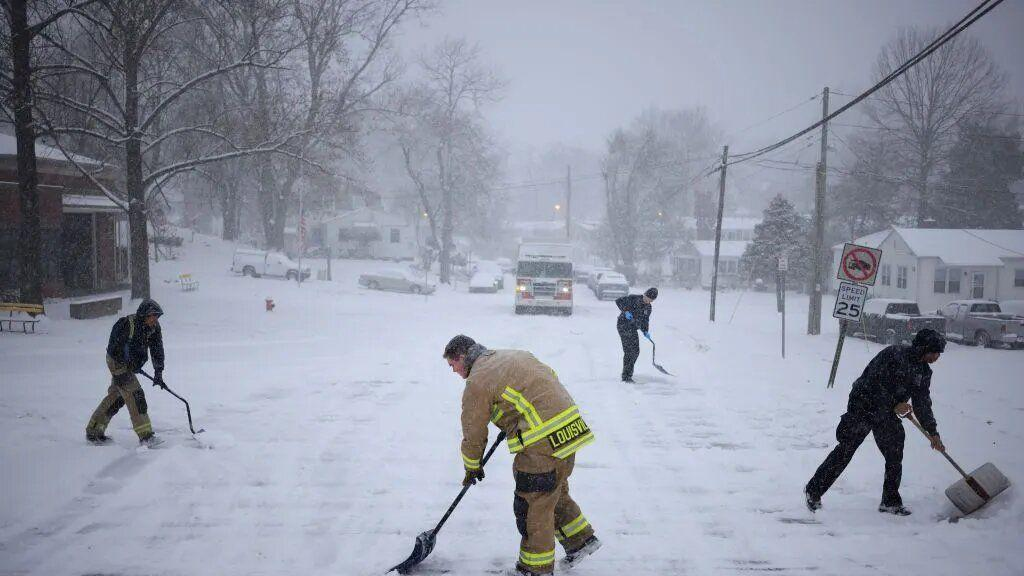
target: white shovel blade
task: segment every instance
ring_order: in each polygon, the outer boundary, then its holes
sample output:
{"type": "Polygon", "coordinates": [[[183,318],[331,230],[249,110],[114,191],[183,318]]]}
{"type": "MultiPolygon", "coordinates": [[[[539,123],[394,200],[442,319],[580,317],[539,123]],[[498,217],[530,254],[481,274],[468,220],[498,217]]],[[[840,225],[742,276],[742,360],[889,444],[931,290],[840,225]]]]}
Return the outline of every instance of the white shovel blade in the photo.
{"type": "Polygon", "coordinates": [[[992,463],[986,463],[972,472],[970,476],[977,482],[988,496],[988,501],[984,498],[962,478],[945,490],[947,496],[960,511],[966,515],[975,511],[1009,487],[1010,483],[1007,477],[1000,472],[992,463]]]}

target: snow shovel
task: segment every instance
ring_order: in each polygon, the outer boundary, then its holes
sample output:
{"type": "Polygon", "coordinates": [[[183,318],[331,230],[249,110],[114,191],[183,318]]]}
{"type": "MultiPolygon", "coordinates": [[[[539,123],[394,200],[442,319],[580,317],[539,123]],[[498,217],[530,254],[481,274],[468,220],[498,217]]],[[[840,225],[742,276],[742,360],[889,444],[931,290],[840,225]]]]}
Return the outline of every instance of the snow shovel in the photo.
{"type": "MultiPolygon", "coordinates": [[[[443,525],[465,495],[472,484],[463,487],[459,494],[435,527],[418,535],[415,542],[414,549],[409,558],[388,570],[385,574],[396,571],[400,574],[409,574],[412,568],[424,560],[432,551],[435,545],[437,535],[443,525]]],[[[481,461],[481,469],[485,465],[499,444],[506,436],[503,430],[498,435],[494,442],[481,461]]]]}
{"type": "MultiPolygon", "coordinates": [[[[204,432],[202,428],[198,431],[194,429],[191,417],[189,404],[185,399],[174,392],[164,384],[163,389],[181,401],[185,404],[186,410],[190,431],[194,435],[204,432]]],[[[155,383],[154,379],[149,374],[142,370],[139,370],[139,373],[155,383]]]]}
{"type": "MultiPolygon", "coordinates": [[[[991,463],[985,463],[968,475],[944,450],[943,455],[956,469],[964,477],[945,489],[945,494],[963,514],[967,515],[979,509],[1010,486],[1009,480],[991,463]]],[[[911,411],[906,417],[926,436],[930,438],[928,434],[911,411]]]]}
{"type": "Polygon", "coordinates": [[[644,336],[652,343],[652,363],[655,368],[662,373],[667,375],[671,375],[670,373],[655,361],[656,357],[656,346],[653,340],[648,336],[644,336]]]}

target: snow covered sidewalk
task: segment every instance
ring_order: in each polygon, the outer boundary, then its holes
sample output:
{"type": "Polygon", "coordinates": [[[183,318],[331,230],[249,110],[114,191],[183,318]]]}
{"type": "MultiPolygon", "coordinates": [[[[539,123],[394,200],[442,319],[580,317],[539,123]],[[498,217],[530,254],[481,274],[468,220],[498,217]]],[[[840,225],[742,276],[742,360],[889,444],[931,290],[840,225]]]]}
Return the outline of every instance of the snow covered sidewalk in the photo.
{"type": "MultiPolygon", "coordinates": [[[[526,348],[553,367],[583,409],[598,441],[579,453],[571,490],[606,545],[573,572],[586,576],[749,573],[1019,575],[1024,565],[1024,508],[1015,486],[974,517],[951,524],[952,507],[941,493],[957,474],[908,426],[902,494],[915,515],[901,519],[877,514],[883,461],[869,440],[824,501],[825,509],[813,517],[803,506],[801,488],[827,453],[851,383],[880,346],[849,338],[834,391],[825,389],[836,331],[817,338],[803,335],[805,300],[791,294],[787,359],[781,360],[774,294],[726,293],[719,297],[719,323],[707,322],[708,293],[665,289],[656,303],[651,325],[661,363],[676,376],[659,375],[650,365],[650,347],[644,341],[635,385],[618,382],[621,358],[613,302],[597,302],[584,287],[577,288],[577,311],[571,318],[512,315],[512,293],[471,294],[442,287],[430,298],[359,289],[354,278],[377,263],[336,261],[333,282],[290,283],[228,274],[231,246],[198,238],[185,246],[185,259],[154,266],[154,296],[165,309],[166,381],[192,403],[195,425],[208,431],[192,441],[180,401],[146,386],[154,428],[169,441],[157,450],[138,449],[126,413],[116,416],[109,430],[116,444],[97,448],[84,443],[84,424],[109,381],[102,355],[113,317],[89,321],[53,320],[46,335],[0,337],[0,363],[4,368],[0,429],[8,440],[0,449],[0,575],[365,575],[381,573],[407,556],[418,533],[432,526],[458,492],[462,473],[458,450],[461,382],[440,357],[446,340],[461,331],[494,348],[526,348]],[[202,282],[197,292],[180,292],[172,280],[186,271],[202,282]],[[278,303],[272,314],[262,310],[266,296],[278,303]]],[[[951,454],[969,469],[991,460],[1014,481],[1024,482],[1023,353],[951,346],[934,367],[933,398],[940,431],[951,454]]],[[[467,576],[512,565],[519,543],[512,513],[511,456],[501,447],[489,466],[487,480],[470,490],[423,565],[467,576]]]]}

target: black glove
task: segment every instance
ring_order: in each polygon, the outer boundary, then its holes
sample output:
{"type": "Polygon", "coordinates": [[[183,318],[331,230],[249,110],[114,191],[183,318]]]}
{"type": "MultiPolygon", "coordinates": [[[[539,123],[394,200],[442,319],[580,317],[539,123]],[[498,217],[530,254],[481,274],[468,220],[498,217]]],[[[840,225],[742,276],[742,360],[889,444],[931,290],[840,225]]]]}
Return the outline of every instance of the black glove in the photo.
{"type": "Polygon", "coordinates": [[[472,470],[466,469],[464,478],[463,482],[463,486],[473,485],[478,481],[482,481],[485,477],[484,471],[481,467],[480,469],[472,470]]]}
{"type": "Polygon", "coordinates": [[[153,385],[161,388],[165,390],[167,389],[162,377],[162,370],[160,370],[155,372],[153,380],[153,385]]]}

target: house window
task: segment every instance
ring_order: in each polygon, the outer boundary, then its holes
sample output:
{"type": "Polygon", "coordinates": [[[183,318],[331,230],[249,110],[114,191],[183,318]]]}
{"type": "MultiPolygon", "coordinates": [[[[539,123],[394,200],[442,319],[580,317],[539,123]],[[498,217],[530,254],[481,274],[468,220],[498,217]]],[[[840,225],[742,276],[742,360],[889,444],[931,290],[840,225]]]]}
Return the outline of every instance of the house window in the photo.
{"type": "Polygon", "coordinates": [[[390,243],[400,243],[400,230],[393,227],[390,231],[390,243]]]}
{"type": "Polygon", "coordinates": [[[897,289],[907,289],[907,266],[897,266],[897,289]]]}
{"type": "Polygon", "coordinates": [[[891,286],[891,266],[888,264],[884,264],[880,266],[881,272],[881,284],[884,286],[891,286]]]}
{"type": "Polygon", "coordinates": [[[933,292],[938,293],[960,294],[960,283],[961,269],[957,268],[936,268],[934,278],[934,285],[933,292]]]}
{"type": "Polygon", "coordinates": [[[948,275],[947,292],[950,294],[960,294],[960,279],[962,275],[961,269],[957,268],[948,268],[948,275]]]}
{"type": "Polygon", "coordinates": [[[946,285],[947,269],[937,267],[934,274],[933,291],[935,293],[946,293],[946,285]]]}
{"type": "Polygon", "coordinates": [[[1024,269],[1020,268],[1015,269],[1015,273],[1014,286],[1017,287],[1024,287],[1024,269]]]}

